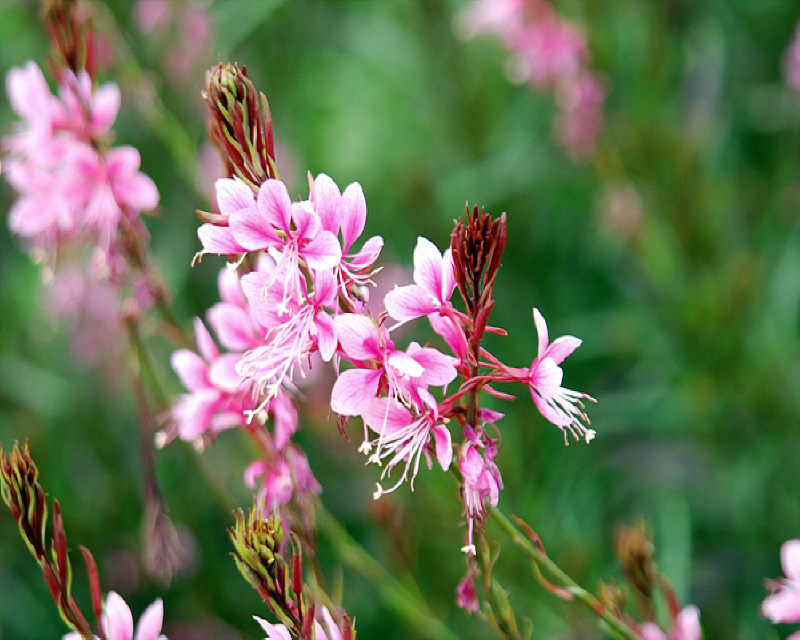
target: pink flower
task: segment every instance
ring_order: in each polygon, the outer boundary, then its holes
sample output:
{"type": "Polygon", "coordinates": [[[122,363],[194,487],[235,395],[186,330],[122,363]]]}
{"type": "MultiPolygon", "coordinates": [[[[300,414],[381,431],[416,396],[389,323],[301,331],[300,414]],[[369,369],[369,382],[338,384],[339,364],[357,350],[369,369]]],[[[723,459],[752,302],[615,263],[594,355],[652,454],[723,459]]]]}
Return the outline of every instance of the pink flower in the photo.
{"type": "Polygon", "coordinates": [[[448,305],[455,287],[455,276],[452,256],[449,248],[442,255],[433,243],[423,237],[419,237],[414,252],[414,266],[413,279],[416,284],[397,288],[387,294],[384,301],[387,310],[394,319],[403,322],[425,315],[438,312],[441,307],[448,305]]]}
{"type": "Polygon", "coordinates": [[[534,401],[541,414],[548,420],[563,430],[566,439],[568,430],[576,439],[580,436],[584,437],[587,443],[595,436],[595,431],[586,427],[581,421],[589,422],[583,410],[582,399],[594,400],[589,395],[564,388],[560,385],[564,374],[559,365],[581,344],[581,340],[573,336],[563,336],[550,343],[546,323],[539,311],[534,308],[533,314],[538,336],[538,354],[523,379],[529,387],[534,401]]]}
{"type": "MultiPolygon", "coordinates": [[[[103,608],[102,625],[103,631],[107,640],[167,640],[166,636],[160,633],[163,621],[163,604],[160,598],[153,602],[142,615],[136,628],[135,634],[132,614],[126,602],[115,591],[110,591],[107,595],[103,608]]],[[[63,635],[63,640],[81,640],[81,635],[76,631],[63,635]]]]}
{"type": "Polygon", "coordinates": [[[379,485],[374,495],[375,499],[379,498],[382,494],[392,492],[410,476],[412,490],[423,452],[427,456],[427,449],[431,433],[434,437],[436,456],[443,470],[447,470],[452,460],[452,446],[451,435],[446,427],[438,423],[439,419],[438,406],[434,398],[425,390],[420,390],[420,394],[425,401],[425,405],[421,411],[413,414],[404,406],[395,400],[388,398],[375,398],[361,415],[366,425],[378,434],[375,451],[370,457],[369,462],[380,463],[382,459],[389,459],[381,477],[386,476],[398,463],[405,462],[403,475],[394,486],[386,491],[379,485]]]}
{"type": "Polygon", "coordinates": [[[451,359],[432,348],[423,348],[415,343],[411,344],[407,352],[396,350],[387,330],[382,325],[378,327],[370,318],[354,314],[342,314],[335,319],[337,337],[345,354],[354,361],[365,363],[362,367],[341,372],[332,390],[331,407],[338,414],[348,416],[361,415],[378,392],[380,381],[384,380],[390,397],[409,403],[421,405],[417,389],[430,385],[445,386],[458,375],[451,359]]]}
{"type": "Polygon", "coordinates": [[[668,636],[657,625],[651,622],[644,623],[639,630],[643,640],[701,640],[701,629],[699,621],[699,612],[696,606],[690,606],[683,609],[674,620],[672,628],[668,636]]]}
{"type": "Polygon", "coordinates": [[[467,574],[462,579],[459,583],[456,590],[456,602],[457,606],[469,612],[474,613],[478,612],[479,606],[474,578],[474,571],[468,570],[467,574]]]}
{"type": "MultiPolygon", "coordinates": [[[[336,625],[328,609],[323,605],[321,608],[321,615],[324,626],[317,620],[314,621],[313,630],[313,638],[316,640],[343,640],[341,632],[336,625]]],[[[281,624],[272,624],[255,615],[254,618],[261,626],[264,631],[268,634],[266,640],[292,640],[292,637],[285,625],[281,624]]]]}
{"type": "Polygon", "coordinates": [[[337,343],[333,319],[325,309],[336,306],[336,284],[330,271],[315,271],[315,290],[307,292],[307,282],[298,271],[285,276],[280,273],[290,270],[290,265],[285,262],[271,273],[262,271],[247,274],[242,279],[242,285],[249,302],[260,324],[266,328],[266,334],[260,346],[248,351],[237,366],[237,371],[261,393],[265,394],[264,404],[277,394],[285,380],[289,384],[296,366],[300,369],[312,352],[318,349],[324,362],[330,361],[336,349],[337,343]]]}
{"type": "Polygon", "coordinates": [[[118,226],[123,216],[136,217],[141,211],[154,209],[159,198],[156,186],[149,177],[138,171],[140,163],[139,151],[132,147],[120,147],[112,150],[104,157],[87,144],[80,144],[72,147],[67,158],[67,172],[65,178],[70,185],[65,194],[75,211],[81,212],[77,222],[97,238],[102,247],[107,247],[115,240],[118,226]]]}
{"type": "Polygon", "coordinates": [[[359,252],[348,254],[352,246],[364,230],[367,212],[365,199],[360,183],[351,183],[341,195],[338,188],[331,178],[324,174],[319,174],[313,181],[309,175],[310,189],[310,200],[322,224],[322,228],[337,236],[341,233],[342,239],[342,259],[335,269],[340,293],[348,299],[355,309],[359,307],[350,290],[351,286],[362,287],[367,284],[374,273],[372,268],[379,255],[384,242],[380,236],[374,236],[367,241],[359,252]]]}
{"type": "Polygon", "coordinates": [[[107,83],[93,91],[91,78],[86,71],[80,70],[76,75],[67,69],[64,73],[59,89],[63,110],[57,110],[53,128],[68,130],[72,132],[80,139],[85,141],[96,140],[106,135],[116,118],[120,104],[121,96],[119,87],[113,83],[107,83]]]}
{"type": "Polygon", "coordinates": [[[514,79],[523,82],[527,82],[536,88],[544,88],[561,78],[576,74],[582,66],[582,62],[588,55],[586,40],[582,30],[562,19],[551,10],[546,16],[539,20],[533,21],[516,31],[509,44],[514,55],[512,62],[514,79]]]}
{"type": "Polygon", "coordinates": [[[477,450],[478,442],[466,441],[459,463],[459,469],[463,478],[463,484],[461,492],[468,520],[468,541],[463,551],[474,554],[473,535],[475,522],[482,523],[485,516],[485,499],[493,507],[497,507],[499,496],[499,491],[504,488],[498,467],[494,462],[494,458],[497,452],[497,446],[492,440],[488,440],[483,457],[477,450]]]}
{"type": "Polygon", "coordinates": [[[766,597],[761,607],[762,614],[774,623],[791,623],[800,622],[800,539],[787,540],[782,546],[780,553],[782,569],[787,577],[776,582],[777,589],[766,597]]]}

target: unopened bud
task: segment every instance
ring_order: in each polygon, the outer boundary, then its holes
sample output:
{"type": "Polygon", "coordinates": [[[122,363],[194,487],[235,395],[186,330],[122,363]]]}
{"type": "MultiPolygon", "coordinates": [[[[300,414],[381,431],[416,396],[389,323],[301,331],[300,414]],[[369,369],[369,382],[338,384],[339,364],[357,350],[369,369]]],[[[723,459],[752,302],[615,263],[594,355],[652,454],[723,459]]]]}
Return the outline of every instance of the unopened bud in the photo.
{"type": "Polygon", "coordinates": [[[210,113],[210,138],[222,157],[228,177],[238,176],[255,191],[269,178],[278,178],[278,172],[275,164],[273,123],[267,100],[263,93],[259,93],[246,74],[246,67],[239,68],[235,65],[226,63],[217,65],[207,73],[207,82],[203,96],[210,113]]]}

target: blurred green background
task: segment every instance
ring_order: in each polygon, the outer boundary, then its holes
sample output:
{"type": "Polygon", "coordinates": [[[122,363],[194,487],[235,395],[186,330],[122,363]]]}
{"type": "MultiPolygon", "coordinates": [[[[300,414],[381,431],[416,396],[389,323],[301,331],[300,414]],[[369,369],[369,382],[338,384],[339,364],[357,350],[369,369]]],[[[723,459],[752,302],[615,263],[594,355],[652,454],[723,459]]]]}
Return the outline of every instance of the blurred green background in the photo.
{"type": "MultiPolygon", "coordinates": [[[[773,627],[758,615],[766,579],[780,576],[779,545],[800,533],[800,362],[797,337],[800,330],[800,98],[786,83],[782,64],[800,15],[800,3],[753,0],[710,1],[560,0],[558,12],[585,24],[596,70],[607,84],[603,131],[593,158],[576,166],[552,138],[553,97],[507,82],[503,47],[492,38],[459,41],[452,22],[463,1],[218,1],[207,6],[214,36],[206,46],[174,53],[174,34],[147,37],[134,25],[131,2],[109,1],[95,24],[107,32],[117,71],[100,76],[118,81],[124,90],[116,140],[140,148],[143,168],[162,193],[160,215],[147,219],[154,255],[175,295],[175,311],[187,324],[217,300],[215,278],[222,261],[212,256],[190,268],[197,248],[195,208],[209,206],[212,180],[196,173],[206,134],[199,94],[205,68],[219,61],[238,61],[269,98],[280,148],[279,165],[295,197],[306,196],[305,173],[329,173],[340,186],[361,182],[370,212],[366,233],[385,237],[384,263],[409,264],[418,234],[444,248],[466,201],[508,215],[509,241],[496,285],[492,323],[507,328],[509,337],[488,339],[486,346],[509,365],[528,366],[536,353],[533,305],[547,317],[551,335],[576,334],[585,342],[565,364],[565,385],[598,398],[589,409],[597,439],[564,447],[561,433],[537,414],[526,390],[517,388],[518,401],[491,403],[506,413],[498,462],[505,484],[499,506],[532,524],[552,557],[586,588],[621,575],[612,550],[615,527],[643,518],[652,529],[659,566],[685,602],[699,605],[706,638],[782,638],[792,627],[773,627]]],[[[65,333],[41,312],[40,271],[3,223],[0,227],[0,443],[28,439],[46,491],[61,501],[71,548],[87,545],[98,559],[104,588],[120,591],[137,616],[158,595],[164,599],[170,638],[263,638],[251,615],[270,615],[236,571],[226,533],[233,507],[250,504],[240,473],[255,454],[242,436],[227,432],[199,458],[189,445],[175,442],[158,454],[158,474],[175,522],[191,531],[196,541],[195,570],[164,589],[145,576],[139,559],[142,501],[137,420],[124,357],[90,368],[74,359],[65,333]]],[[[309,392],[299,439],[323,488],[322,501],[360,543],[402,579],[413,574],[432,610],[462,638],[491,637],[489,624],[456,608],[453,593],[463,573],[461,509],[452,475],[422,469],[412,494],[406,486],[375,504],[371,496],[378,473],[356,451],[361,426],[353,425],[349,444],[325,418],[324,402],[309,392]]],[[[0,516],[0,637],[55,638],[65,631],[39,572],[8,514],[0,516]]],[[[502,548],[496,573],[519,614],[532,619],[535,638],[598,638],[601,633],[579,605],[561,603],[537,583],[521,555],[490,525],[502,548]]],[[[32,58],[42,65],[47,49],[35,1],[0,3],[0,75],[32,58]]],[[[379,599],[374,585],[345,568],[344,603],[362,638],[408,638],[416,634],[379,599]]],[[[172,347],[155,332],[148,338],[170,392],[182,391],[167,362],[172,347]]],[[[319,554],[329,580],[336,580],[341,562],[322,533],[319,554]]],[[[78,553],[74,553],[76,599],[89,611],[88,589],[78,553]]],[[[0,123],[7,133],[16,117],[2,100],[0,123]]],[[[2,182],[0,210],[8,211],[15,194],[2,182]]]]}

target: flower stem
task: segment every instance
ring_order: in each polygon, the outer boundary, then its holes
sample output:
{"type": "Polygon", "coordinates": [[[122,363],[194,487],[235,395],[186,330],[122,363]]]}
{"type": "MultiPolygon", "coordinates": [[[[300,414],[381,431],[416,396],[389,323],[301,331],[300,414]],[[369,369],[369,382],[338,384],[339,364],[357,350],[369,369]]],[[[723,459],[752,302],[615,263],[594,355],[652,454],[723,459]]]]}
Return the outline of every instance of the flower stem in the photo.
{"type": "Polygon", "coordinates": [[[590,593],[580,586],[550,558],[544,552],[539,549],[497,508],[490,508],[490,514],[492,519],[515,544],[537,565],[542,568],[564,588],[567,592],[586,606],[595,615],[602,619],[616,636],[630,640],[640,640],[640,636],[630,627],[621,620],[617,618],[590,593]]]}
{"type": "Polygon", "coordinates": [[[431,613],[427,604],[406,587],[389,572],[362,547],[358,544],[339,522],[319,502],[316,514],[319,528],[333,545],[341,561],[374,584],[383,599],[393,611],[411,623],[415,628],[420,637],[431,637],[456,640],[457,636],[440,620],[431,613]]]}

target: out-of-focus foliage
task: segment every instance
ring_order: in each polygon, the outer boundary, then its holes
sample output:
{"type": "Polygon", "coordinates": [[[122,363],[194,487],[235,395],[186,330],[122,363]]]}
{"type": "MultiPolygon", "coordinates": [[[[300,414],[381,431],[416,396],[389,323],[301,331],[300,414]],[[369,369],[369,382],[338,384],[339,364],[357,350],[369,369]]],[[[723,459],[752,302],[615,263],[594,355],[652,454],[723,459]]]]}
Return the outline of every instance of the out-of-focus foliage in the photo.
{"type": "MultiPolygon", "coordinates": [[[[742,0],[703,3],[563,0],[554,3],[561,13],[584,23],[597,70],[607,84],[604,132],[592,161],[576,167],[552,139],[553,98],[507,82],[502,47],[489,38],[463,43],[454,35],[453,19],[462,1],[217,1],[209,6],[215,29],[213,46],[179,80],[167,66],[169,38],[149,39],[134,27],[131,3],[113,0],[95,21],[114,57],[124,102],[116,126],[119,142],[136,145],[163,198],[158,217],[148,220],[154,254],[175,294],[176,313],[187,322],[215,301],[217,258],[189,267],[198,245],[194,209],[208,206],[213,178],[195,178],[205,139],[201,100],[202,69],[220,60],[247,64],[249,75],[270,100],[279,146],[278,165],[294,196],[307,195],[305,172],[330,174],[338,184],[362,183],[369,210],[367,234],[386,238],[385,259],[408,265],[418,234],[443,247],[466,201],[508,215],[509,241],[495,288],[494,322],[510,334],[489,344],[503,361],[528,367],[537,349],[531,307],[542,309],[553,335],[575,334],[585,341],[565,366],[566,386],[590,392],[599,402],[589,408],[597,439],[564,447],[560,433],[538,415],[524,388],[515,403],[494,401],[491,406],[507,413],[498,463],[506,485],[499,507],[525,518],[539,534],[549,554],[588,589],[620,572],[613,559],[614,527],[643,518],[652,527],[660,571],[668,576],[684,602],[698,604],[707,638],[764,638],[771,627],[758,615],[766,577],[779,577],[779,544],[800,534],[800,226],[800,98],[784,82],[782,60],[800,16],[798,3],[742,0]]],[[[226,532],[234,507],[251,503],[240,475],[251,454],[244,439],[228,433],[201,455],[178,442],[159,452],[158,473],[173,519],[196,537],[196,570],[163,591],[140,570],[138,533],[143,509],[136,410],[127,386],[130,365],[125,357],[87,369],[70,354],[66,333],[41,312],[40,272],[3,224],[0,233],[0,442],[28,439],[46,489],[61,502],[70,541],[93,549],[105,588],[124,594],[136,616],[158,595],[164,598],[169,637],[259,637],[252,615],[269,615],[235,569],[226,532]]],[[[322,500],[356,538],[402,580],[413,575],[433,611],[462,637],[488,637],[489,625],[455,608],[455,587],[463,572],[461,513],[452,476],[423,469],[412,494],[407,486],[374,504],[371,495],[379,469],[363,467],[356,424],[349,444],[326,419],[327,388],[308,389],[300,441],[323,488],[322,500]]],[[[10,517],[0,518],[0,637],[57,637],[64,629],[10,517]]],[[[518,612],[534,621],[535,637],[596,637],[596,626],[577,605],[560,603],[536,582],[521,555],[490,526],[503,545],[496,571],[518,612]]],[[[36,2],[0,4],[0,74],[47,53],[36,2]]],[[[344,570],[344,603],[363,638],[410,636],[362,577],[344,570]]],[[[181,387],[168,366],[169,343],[151,334],[160,376],[173,393],[181,387]]],[[[330,582],[338,580],[339,561],[321,534],[319,556],[330,582]]],[[[76,569],[76,599],[90,602],[84,575],[76,569]]],[[[0,209],[7,212],[14,194],[0,186],[0,209]]],[[[0,121],[5,131],[14,117],[3,100],[0,121]]]]}

